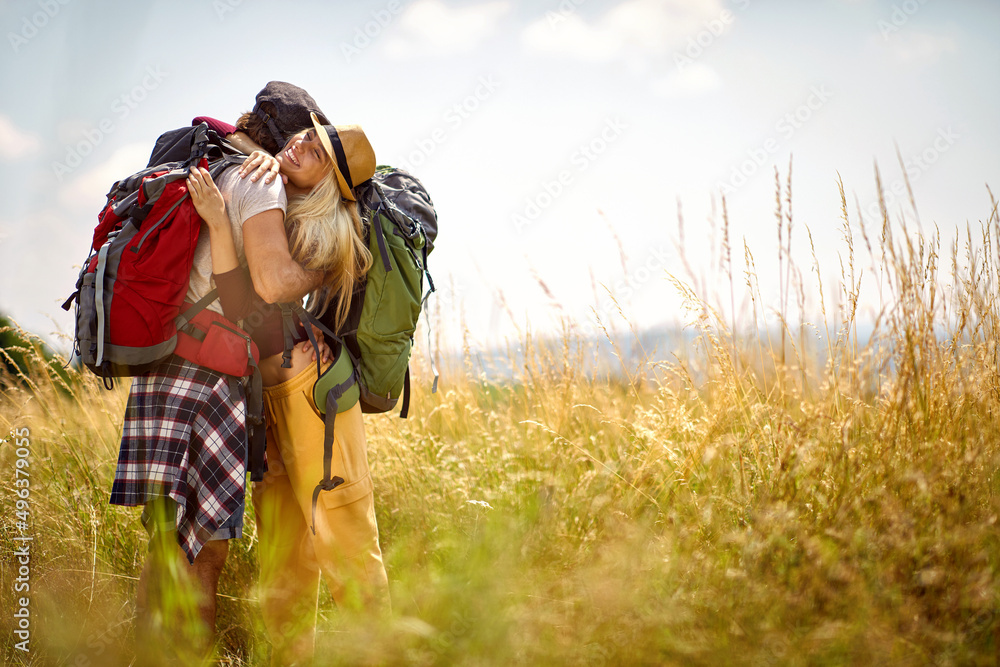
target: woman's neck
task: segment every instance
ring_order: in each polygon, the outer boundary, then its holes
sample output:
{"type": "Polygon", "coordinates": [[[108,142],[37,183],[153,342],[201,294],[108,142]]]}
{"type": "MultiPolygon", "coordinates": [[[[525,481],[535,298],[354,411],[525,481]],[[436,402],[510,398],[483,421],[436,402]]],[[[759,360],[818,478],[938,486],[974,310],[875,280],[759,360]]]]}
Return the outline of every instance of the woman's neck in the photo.
{"type": "Polygon", "coordinates": [[[299,187],[290,181],[285,184],[286,194],[288,196],[293,196],[304,195],[308,194],[309,190],[299,187]]]}

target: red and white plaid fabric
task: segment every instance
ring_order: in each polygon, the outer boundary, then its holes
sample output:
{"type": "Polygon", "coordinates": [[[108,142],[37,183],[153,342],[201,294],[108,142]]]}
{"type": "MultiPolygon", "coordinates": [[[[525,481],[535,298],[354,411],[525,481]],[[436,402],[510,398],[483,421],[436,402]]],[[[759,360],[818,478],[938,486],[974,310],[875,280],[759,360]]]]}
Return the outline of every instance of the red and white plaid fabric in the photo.
{"type": "Polygon", "coordinates": [[[134,378],[126,409],[120,453],[110,499],[111,504],[131,506],[142,505],[156,497],[170,496],[178,505],[177,521],[178,541],[192,563],[203,546],[221,525],[243,506],[245,494],[247,432],[245,399],[241,385],[235,382],[238,394],[232,395],[228,377],[176,357],[171,357],[154,371],[134,378]]]}

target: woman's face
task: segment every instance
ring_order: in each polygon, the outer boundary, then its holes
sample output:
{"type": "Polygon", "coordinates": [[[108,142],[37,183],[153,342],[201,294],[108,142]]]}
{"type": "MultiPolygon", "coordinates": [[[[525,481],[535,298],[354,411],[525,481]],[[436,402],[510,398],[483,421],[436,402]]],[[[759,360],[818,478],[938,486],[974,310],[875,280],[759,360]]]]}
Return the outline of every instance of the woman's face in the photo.
{"type": "Polygon", "coordinates": [[[298,133],[292,137],[275,157],[279,164],[280,172],[288,177],[287,189],[294,193],[304,193],[309,191],[323,179],[332,169],[332,163],[328,158],[315,129],[308,129],[298,133]]]}

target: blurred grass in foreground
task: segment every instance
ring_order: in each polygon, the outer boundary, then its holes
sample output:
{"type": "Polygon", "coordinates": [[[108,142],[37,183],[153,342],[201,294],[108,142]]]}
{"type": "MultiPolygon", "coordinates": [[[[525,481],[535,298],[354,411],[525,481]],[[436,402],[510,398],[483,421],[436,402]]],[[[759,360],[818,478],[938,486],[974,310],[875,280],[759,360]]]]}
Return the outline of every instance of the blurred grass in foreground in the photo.
{"type": "MultiPolygon", "coordinates": [[[[1000,655],[1000,226],[995,209],[961,247],[942,248],[939,235],[921,236],[890,220],[884,205],[877,230],[849,217],[843,204],[842,299],[836,313],[822,305],[822,286],[809,286],[783,251],[780,322],[807,291],[819,294],[823,349],[808,350],[805,327],[757,333],[764,302],[752,270],[744,276],[754,306],[754,327],[734,336],[734,325],[678,278],[699,334],[697,345],[673,360],[649,359],[605,376],[588,370],[598,366],[594,344],[575,335],[570,324],[561,340],[537,341],[526,335],[510,382],[487,383],[466,363],[441,381],[441,392],[416,381],[412,417],[367,419],[379,522],[393,597],[393,615],[380,621],[340,614],[323,596],[316,664],[509,665],[508,664],[996,664],[1000,655]],[[884,306],[868,339],[859,341],[856,321],[862,262],[882,275],[884,306]]],[[[126,391],[103,391],[91,375],[73,376],[68,385],[41,358],[23,379],[2,392],[0,432],[30,427],[31,453],[31,654],[4,646],[5,661],[73,665],[128,665],[134,657],[132,615],[137,577],[147,546],[137,511],[108,506],[126,391]]],[[[234,542],[221,580],[218,657],[225,664],[267,664],[268,647],[255,602],[255,531],[249,502],[244,539],[234,542]]],[[[14,609],[13,442],[0,444],[0,609],[14,609]]],[[[778,185],[778,242],[791,249],[790,193],[778,185]]],[[[720,267],[733,285],[727,218],[720,267]]],[[[0,630],[9,639],[14,626],[10,613],[0,616],[0,630]]]]}

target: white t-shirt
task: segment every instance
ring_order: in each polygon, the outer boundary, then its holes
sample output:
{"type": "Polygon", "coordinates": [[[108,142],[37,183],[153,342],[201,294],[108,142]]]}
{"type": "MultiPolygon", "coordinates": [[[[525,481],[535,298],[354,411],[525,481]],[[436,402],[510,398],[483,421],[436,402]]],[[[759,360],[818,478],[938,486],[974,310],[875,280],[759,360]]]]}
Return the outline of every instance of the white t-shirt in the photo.
{"type": "MultiPolygon", "coordinates": [[[[226,204],[226,210],[232,227],[233,239],[240,265],[246,266],[244,250],[242,226],[244,222],[255,215],[273,209],[280,209],[284,215],[287,205],[287,199],[281,179],[277,178],[269,184],[264,184],[262,179],[253,183],[248,177],[241,179],[238,174],[239,170],[236,166],[224,170],[217,183],[226,204]]],[[[212,267],[210,237],[207,225],[203,222],[195,252],[186,300],[195,303],[215,288],[212,267]]],[[[223,310],[217,299],[208,308],[220,314],[223,310]]]]}

